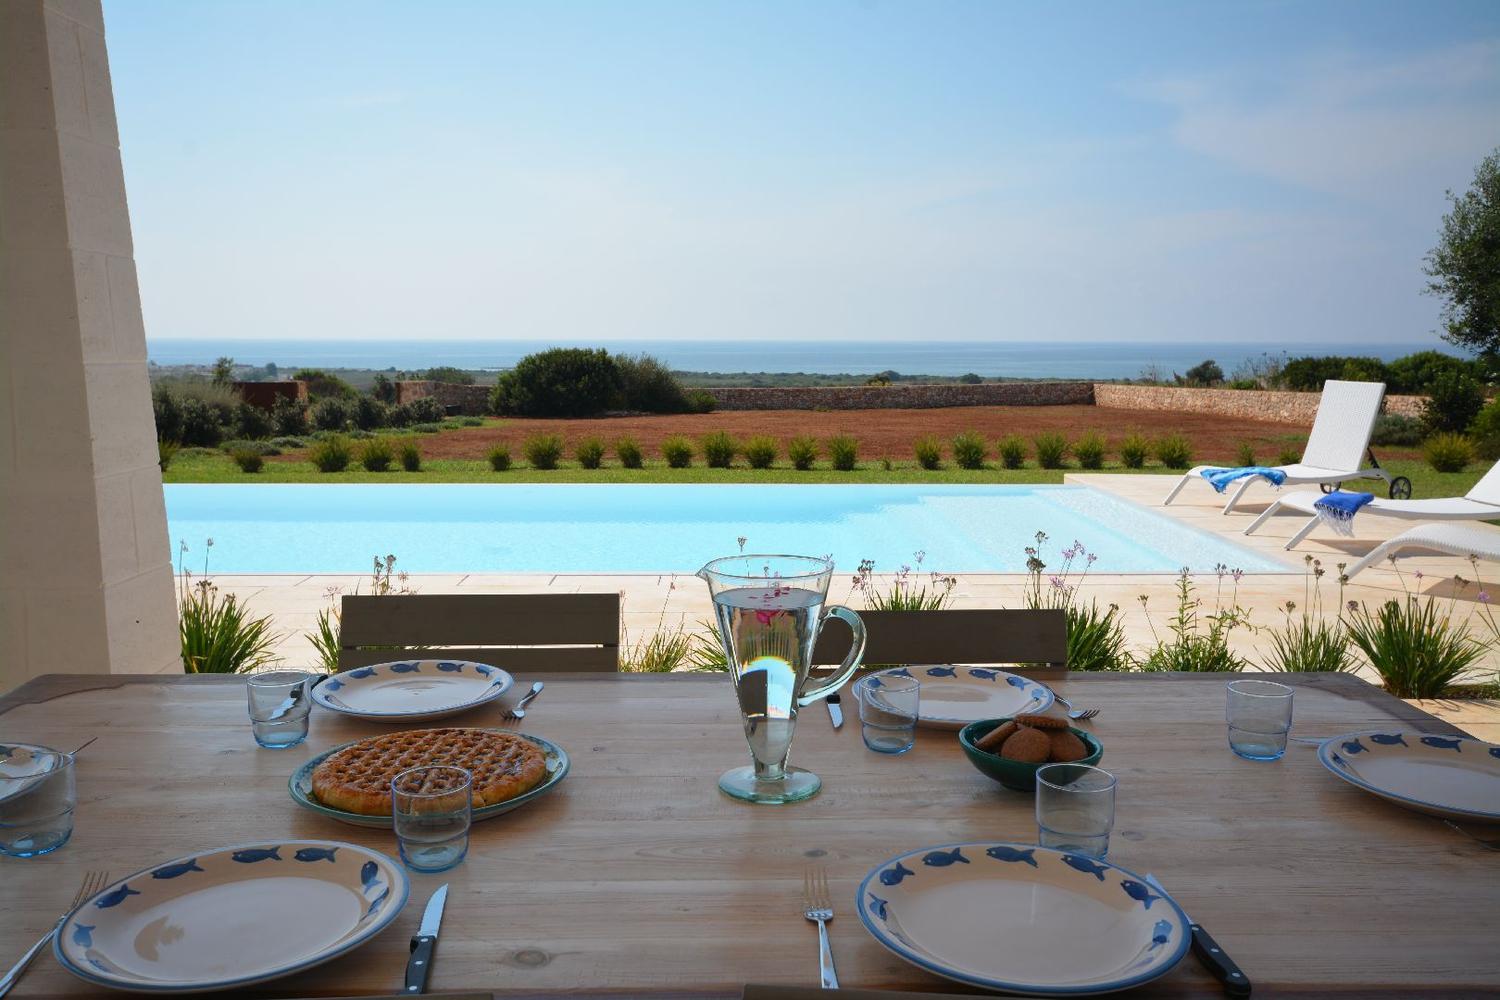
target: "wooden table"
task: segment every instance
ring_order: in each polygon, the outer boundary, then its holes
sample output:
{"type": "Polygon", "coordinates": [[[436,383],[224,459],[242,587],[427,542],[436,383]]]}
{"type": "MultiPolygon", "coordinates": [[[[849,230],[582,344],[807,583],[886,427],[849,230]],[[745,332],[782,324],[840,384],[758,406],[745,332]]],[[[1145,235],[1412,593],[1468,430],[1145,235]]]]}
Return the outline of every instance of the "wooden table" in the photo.
{"type": "MultiPolygon", "coordinates": [[[[256,990],[259,995],[375,994],[399,991],[409,943],[429,893],[445,880],[452,885],[430,989],[526,994],[566,991],[606,994],[737,996],[744,982],[816,984],[816,932],[801,916],[802,872],[809,862],[827,865],[838,911],[829,931],[845,986],[961,991],[885,952],[862,928],[853,905],[857,882],[875,865],[906,848],[971,839],[1035,841],[1032,799],[989,782],[963,760],[952,733],[923,730],[909,755],[886,758],[863,749],[856,717],[835,733],[820,705],[803,714],[792,756],[824,777],[824,791],[809,802],[783,807],[743,805],[717,792],[715,778],[747,756],[728,679],[709,675],[557,675],[527,717],[527,730],[560,743],[572,755],[572,772],[555,792],[515,813],[475,825],[467,862],[440,876],[413,875],[412,901],[391,927],[365,947],[324,966],[256,990]]],[[[1263,996],[1500,996],[1500,857],[1427,817],[1380,801],[1324,773],[1311,748],[1293,745],[1280,763],[1236,759],[1226,748],[1222,675],[1074,675],[1055,686],[1077,703],[1105,709],[1092,724],[1120,786],[1111,860],[1157,877],[1233,954],[1263,996]]],[[[315,709],[308,743],[286,751],[257,750],[247,728],[244,692],[234,678],[104,678],[59,676],[37,678],[0,701],[0,731],[6,739],[69,747],[99,737],[79,758],[77,832],[65,849],[33,860],[0,859],[0,966],[53,923],[88,868],[107,868],[115,877],[206,848],[270,838],[337,838],[395,853],[391,833],[344,826],[297,807],[286,794],[288,774],[330,744],[390,730],[315,709]]],[[[1440,734],[1455,730],[1351,677],[1295,674],[1297,732],[1324,735],[1393,723],[1440,734]]],[[[22,981],[15,996],[84,995],[94,992],[44,957],[22,981]]],[[[1218,988],[1191,956],[1150,990],[1150,995],[1218,997],[1218,988]]],[[[493,705],[455,720],[458,724],[491,725],[499,714],[493,705]]]]}

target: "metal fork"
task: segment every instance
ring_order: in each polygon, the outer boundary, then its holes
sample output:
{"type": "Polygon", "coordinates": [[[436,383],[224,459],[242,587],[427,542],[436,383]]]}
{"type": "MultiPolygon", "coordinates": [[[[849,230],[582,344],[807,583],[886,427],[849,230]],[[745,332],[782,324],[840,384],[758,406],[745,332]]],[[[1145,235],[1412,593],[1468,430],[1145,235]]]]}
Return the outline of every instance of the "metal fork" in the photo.
{"type": "Polygon", "coordinates": [[[1054,693],[1055,700],[1067,708],[1067,715],[1070,719],[1078,721],[1085,721],[1093,718],[1100,714],[1101,709],[1095,708],[1075,709],[1070,701],[1062,696],[1054,693]]]}
{"type": "Polygon", "coordinates": [[[510,720],[520,720],[526,717],[525,707],[539,695],[544,687],[544,682],[536,681],[528,692],[519,699],[515,706],[505,712],[504,718],[510,720]]]}
{"type": "Polygon", "coordinates": [[[1487,839],[1479,836],[1449,820],[1444,820],[1444,823],[1451,828],[1463,834],[1486,848],[1490,850],[1500,851],[1500,839],[1487,839]]]}
{"type": "Polygon", "coordinates": [[[110,882],[106,871],[89,871],[85,876],[72,902],[50,931],[31,946],[21,958],[0,981],[0,997],[5,996],[19,980],[24,972],[35,958],[60,930],[68,914],[84,901],[104,888],[110,882]]]}
{"type": "Polygon", "coordinates": [[[825,923],[834,917],[826,869],[820,866],[807,869],[804,873],[804,898],[806,905],[804,913],[806,919],[817,923],[819,935],[819,951],[821,987],[825,989],[838,989],[838,983],[825,923]]]}

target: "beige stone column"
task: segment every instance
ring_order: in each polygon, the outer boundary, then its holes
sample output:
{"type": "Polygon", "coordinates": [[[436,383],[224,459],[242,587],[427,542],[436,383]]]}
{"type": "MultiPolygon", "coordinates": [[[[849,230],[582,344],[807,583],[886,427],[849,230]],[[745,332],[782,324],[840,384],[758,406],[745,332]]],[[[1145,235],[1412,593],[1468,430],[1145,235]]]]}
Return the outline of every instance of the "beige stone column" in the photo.
{"type": "Polygon", "coordinates": [[[96,0],[3,0],[0,4],[0,422],[0,692],[38,674],[53,672],[152,672],[179,669],[174,589],[146,366],[145,341],[100,2],[96,0]]]}

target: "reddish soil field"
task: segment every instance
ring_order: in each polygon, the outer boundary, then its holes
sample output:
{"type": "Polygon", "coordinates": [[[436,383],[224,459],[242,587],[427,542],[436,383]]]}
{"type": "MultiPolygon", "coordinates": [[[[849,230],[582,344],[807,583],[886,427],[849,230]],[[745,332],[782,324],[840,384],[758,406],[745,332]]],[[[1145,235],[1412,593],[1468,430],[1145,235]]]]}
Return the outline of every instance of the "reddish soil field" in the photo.
{"type": "Polygon", "coordinates": [[[423,438],[423,455],[428,458],[483,459],[489,447],[500,441],[514,446],[535,433],[562,434],[569,447],[582,437],[597,436],[608,444],[623,436],[634,437],[650,457],[658,454],[661,441],[676,434],[696,438],[711,431],[724,431],[740,439],[762,433],[784,441],[800,434],[823,438],[844,432],[859,438],[861,457],[910,459],[914,441],[929,434],[945,440],[962,431],[975,430],[993,440],[1013,432],[1027,438],[1041,432],[1059,432],[1071,438],[1094,430],[1106,436],[1112,454],[1120,439],[1135,431],[1150,437],[1173,433],[1187,434],[1197,455],[1231,457],[1240,441],[1251,441],[1259,458],[1270,462],[1284,446],[1299,449],[1308,429],[1298,426],[1185,413],[1107,409],[1083,406],[965,407],[930,409],[728,411],[694,415],[634,416],[570,420],[508,419],[503,424],[447,431],[423,438]]]}

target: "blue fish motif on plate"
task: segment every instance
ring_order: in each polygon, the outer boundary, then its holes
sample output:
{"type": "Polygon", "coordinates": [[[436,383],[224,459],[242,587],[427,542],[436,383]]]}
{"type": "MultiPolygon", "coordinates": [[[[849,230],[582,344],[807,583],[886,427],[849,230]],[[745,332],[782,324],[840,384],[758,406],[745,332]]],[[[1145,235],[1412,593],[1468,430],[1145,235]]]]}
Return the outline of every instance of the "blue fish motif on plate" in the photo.
{"type": "Polygon", "coordinates": [[[437,669],[442,672],[462,672],[462,663],[444,661],[437,663],[437,669]]]}
{"type": "Polygon", "coordinates": [[[1425,745],[1437,749],[1450,749],[1461,754],[1461,740],[1456,738],[1447,738],[1431,736],[1425,736],[1420,739],[1420,742],[1425,745]]]}
{"type": "Polygon", "coordinates": [[[337,847],[331,848],[305,847],[298,850],[294,856],[295,860],[302,862],[313,862],[325,860],[331,863],[336,862],[335,853],[338,849],[337,847]]]}
{"type": "Polygon", "coordinates": [[[956,669],[951,666],[936,666],[926,670],[927,676],[934,677],[956,677],[956,669]]]}
{"type": "Polygon", "coordinates": [[[83,947],[93,947],[92,933],[96,925],[84,925],[80,923],[76,923],[73,928],[72,939],[74,943],[83,947]]]}
{"type": "Polygon", "coordinates": [[[887,901],[876,896],[872,893],[869,893],[869,910],[876,915],[879,919],[883,921],[887,919],[887,901]]]}
{"type": "Polygon", "coordinates": [[[969,864],[969,860],[963,856],[959,848],[954,848],[950,851],[933,851],[926,854],[922,860],[924,865],[935,867],[947,867],[956,863],[969,864]]]}
{"type": "Polygon", "coordinates": [[[985,853],[990,857],[1003,862],[1024,863],[1034,868],[1039,868],[1034,849],[1019,849],[1007,846],[995,846],[987,849],[985,853]]]}
{"type": "Polygon", "coordinates": [[[391,672],[400,674],[421,672],[419,663],[396,663],[391,666],[391,672]]]}
{"type": "Polygon", "coordinates": [[[1088,874],[1093,874],[1101,882],[1105,881],[1105,867],[1086,857],[1072,854],[1064,854],[1063,859],[1064,863],[1078,871],[1088,874]]]}
{"type": "Polygon", "coordinates": [[[898,862],[895,866],[879,873],[879,881],[885,886],[895,886],[900,884],[904,878],[916,874],[911,870],[906,868],[902,863],[898,862]]]}
{"type": "Polygon", "coordinates": [[[364,667],[353,670],[349,672],[349,677],[355,679],[365,679],[374,676],[376,672],[372,667],[364,667]]]}
{"type": "Polygon", "coordinates": [[[336,691],[341,689],[345,686],[343,681],[331,678],[323,682],[323,687],[328,691],[336,691]]]}
{"type": "Polygon", "coordinates": [[[912,676],[907,668],[901,667],[888,672],[893,676],[899,676],[911,679],[912,676]]]}
{"type": "Polygon", "coordinates": [[[367,908],[364,917],[368,917],[372,914],[377,911],[390,892],[390,888],[387,884],[382,890],[371,902],[367,908]]]}
{"type": "Polygon", "coordinates": [[[140,895],[139,891],[131,889],[128,885],[124,885],[98,898],[95,904],[97,908],[102,909],[111,908],[124,902],[129,896],[140,895]]]}
{"type": "Polygon", "coordinates": [[[1372,734],[1368,737],[1374,744],[1385,746],[1410,746],[1405,742],[1403,734],[1372,734]]]}
{"type": "Polygon", "coordinates": [[[879,688],[883,686],[883,683],[880,677],[876,676],[870,676],[865,683],[871,688],[879,688]]]}
{"type": "Polygon", "coordinates": [[[279,846],[269,848],[253,848],[237,850],[231,856],[233,861],[246,864],[270,860],[280,861],[279,846]]]}
{"type": "Polygon", "coordinates": [[[1008,685],[1022,690],[1028,686],[1028,681],[1024,678],[1014,675],[1008,675],[1006,679],[1008,685]]]}
{"type": "Polygon", "coordinates": [[[1151,893],[1147,885],[1132,879],[1123,879],[1120,884],[1123,890],[1132,898],[1143,903],[1145,909],[1149,910],[1152,902],[1162,898],[1158,895],[1151,893]]]}
{"type": "Polygon", "coordinates": [[[364,888],[368,889],[378,874],[378,865],[373,861],[367,861],[361,868],[360,875],[362,884],[364,888]]]}
{"type": "Polygon", "coordinates": [[[1359,739],[1345,741],[1342,745],[1343,750],[1348,754],[1352,756],[1362,752],[1368,752],[1368,749],[1361,743],[1359,739]]]}
{"type": "Polygon", "coordinates": [[[493,672],[492,668],[481,664],[476,664],[476,672],[485,677],[489,677],[493,672]]]}
{"type": "Polygon", "coordinates": [[[1154,925],[1151,943],[1150,950],[1166,945],[1170,940],[1173,925],[1168,921],[1164,919],[1159,921],[1154,925]]]}
{"type": "Polygon", "coordinates": [[[152,879],[172,879],[191,872],[201,872],[205,870],[196,864],[196,857],[186,861],[156,869],[152,873],[152,879]]]}
{"type": "Polygon", "coordinates": [[[987,680],[992,682],[997,679],[998,672],[994,670],[981,668],[972,668],[967,672],[975,678],[987,680]]]}

